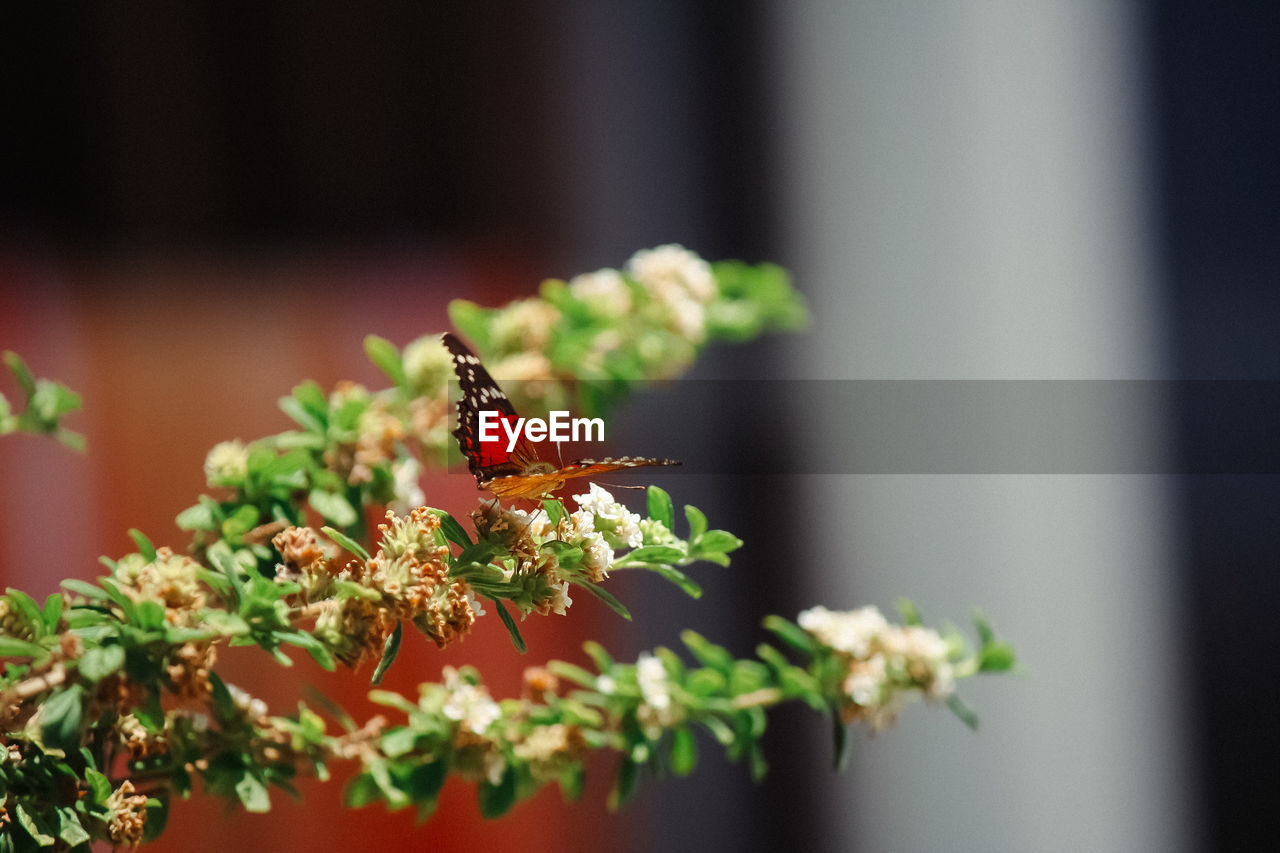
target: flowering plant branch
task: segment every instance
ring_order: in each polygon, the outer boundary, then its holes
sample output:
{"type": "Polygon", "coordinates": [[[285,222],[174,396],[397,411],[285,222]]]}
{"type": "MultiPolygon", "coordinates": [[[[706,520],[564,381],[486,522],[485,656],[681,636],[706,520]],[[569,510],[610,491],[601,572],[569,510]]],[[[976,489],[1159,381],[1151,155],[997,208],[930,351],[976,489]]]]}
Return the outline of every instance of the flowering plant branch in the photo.
{"type": "Polygon", "coordinates": [[[84,437],[62,426],[62,418],[80,408],[80,396],[61,383],[34,376],[20,356],[12,351],[4,351],[3,360],[16,381],[24,399],[23,409],[15,413],[6,397],[0,393],[0,436],[16,432],[53,435],[60,442],[76,450],[84,450],[84,437]]]}
{"type": "MultiPolygon", "coordinates": [[[[227,442],[211,450],[205,466],[211,492],[178,517],[194,539],[186,556],[132,532],[139,551],[105,563],[109,573],[92,583],[69,579],[42,603],[12,588],[0,600],[0,850],[87,849],[94,839],[132,846],[162,833],[172,796],[190,796],[199,777],[205,791],[265,812],[270,785],[289,790],[300,773],[328,779],[333,763],[356,764],[346,800],[431,811],[449,773],[476,781],[483,814],[496,817],[549,781],[575,796],[590,752],[609,749],[622,755],[611,805],[626,801],[644,767],[687,774],[697,762],[692,728],[703,727],[757,775],[765,769],[758,742],[770,707],[797,700],[831,716],[839,733],[854,721],[881,729],[911,695],[945,701],[970,724],[973,716],[953,695],[955,679],[1011,668],[1013,654],[980,620],[978,648],[923,627],[910,605],[897,626],[871,608],[841,613],[813,607],[793,622],[771,616],[766,623],[781,645],[760,644],[755,658],[739,660],[691,631],[683,634],[695,666],[664,648],[618,664],[596,643],[585,646],[596,671],[557,661],[526,671],[524,696],[495,702],[473,668],[445,669],[442,682],[420,684],[417,700],[376,689],[370,698],[405,716],[395,724],[379,716],[359,726],[334,705],[339,731],[308,707],[283,717],[217,674],[220,647],[253,646],[289,666],[288,645],[303,649],[326,670],[373,661],[375,686],[397,656],[407,624],[441,647],[460,641],[484,613],[494,611],[520,652],[526,649],[515,616],[566,614],[579,590],[595,596],[627,619],[630,613],[605,587],[612,571],[652,571],[696,598],[702,590],[685,569],[700,560],[726,566],[741,541],[686,505],[682,538],[668,493],[651,486],[644,518],[594,484],[570,506],[548,497],[533,511],[481,501],[467,523],[425,505],[416,481],[421,464],[439,464],[446,446],[448,358],[433,335],[400,350],[374,337],[365,348],[395,384],[378,392],[345,382],[329,395],[306,383],[280,403],[301,428],[251,443],[227,442]],[[306,523],[308,509],[329,522],[318,529],[306,523]]],[[[607,375],[613,384],[582,405],[605,406],[643,378],[676,375],[709,337],[750,337],[778,318],[782,327],[796,322],[804,310],[777,268],[707,264],[676,246],[638,254],[626,268],[544,285],[542,297],[491,311],[456,302],[452,313],[483,349],[524,363],[549,397],[574,393],[573,377],[607,375]],[[615,307],[625,299],[633,321],[621,325],[615,307]]],[[[75,397],[21,379],[39,431],[60,435],[57,420],[75,397]]]]}

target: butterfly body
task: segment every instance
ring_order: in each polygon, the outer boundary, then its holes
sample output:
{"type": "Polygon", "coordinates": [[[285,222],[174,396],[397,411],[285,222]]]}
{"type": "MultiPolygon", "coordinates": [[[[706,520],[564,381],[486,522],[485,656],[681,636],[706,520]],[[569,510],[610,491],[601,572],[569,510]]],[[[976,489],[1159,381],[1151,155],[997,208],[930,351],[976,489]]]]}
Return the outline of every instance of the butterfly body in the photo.
{"type": "Polygon", "coordinates": [[[499,498],[536,500],[561,488],[567,480],[629,468],[680,465],[676,460],[636,457],[605,458],[600,460],[582,459],[561,467],[540,458],[534,445],[521,435],[508,452],[500,442],[482,442],[479,427],[481,411],[494,411],[504,420],[509,422],[519,419],[512,404],[475,355],[454,335],[446,333],[442,340],[452,356],[455,372],[459,379],[462,395],[458,403],[458,427],[453,432],[479,488],[490,491],[499,498]]]}

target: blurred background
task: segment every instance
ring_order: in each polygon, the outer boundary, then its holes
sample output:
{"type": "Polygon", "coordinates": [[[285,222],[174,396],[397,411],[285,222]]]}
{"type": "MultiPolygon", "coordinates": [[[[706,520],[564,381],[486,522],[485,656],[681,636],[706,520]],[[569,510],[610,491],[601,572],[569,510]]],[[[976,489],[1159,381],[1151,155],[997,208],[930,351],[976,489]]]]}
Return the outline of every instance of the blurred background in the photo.
{"type": "MultiPolygon", "coordinates": [[[[783,413],[788,447],[856,446],[859,436],[807,418],[787,389],[818,379],[1280,379],[1280,322],[1280,5],[1136,0],[664,3],[558,2],[535,4],[74,4],[0,11],[3,119],[0,123],[0,344],[85,394],[86,457],[29,436],[0,441],[0,581],[43,597],[64,577],[93,577],[98,555],[130,551],[129,526],[179,545],[172,518],[203,490],[202,457],[215,442],[285,429],[274,401],[302,379],[379,381],[360,348],[371,331],[399,343],[445,328],[448,298],[495,304],[532,292],[539,280],[620,265],[637,249],[677,241],[712,259],[772,260],[790,268],[815,312],[811,333],[710,350],[694,372],[697,379],[784,378],[759,410],[783,413]]],[[[529,661],[577,657],[581,640],[598,636],[624,657],[696,629],[748,655],[764,613],[915,599],[928,619],[963,621],[979,605],[1021,654],[1026,676],[961,686],[984,720],[976,735],[945,713],[914,707],[891,733],[856,739],[849,773],[831,774],[826,725],[802,708],[770,718],[771,776],[759,787],[705,743],[695,776],[652,784],[619,816],[604,810],[610,764],[601,761],[579,805],[546,791],[497,824],[480,821],[469,785],[450,785],[433,820],[338,808],[338,786],[308,786],[305,806],[278,796],[271,816],[249,816],[198,800],[178,805],[157,850],[311,850],[506,847],[554,850],[1141,850],[1252,849],[1280,832],[1277,658],[1277,477],[1240,471],[1189,476],[1108,474],[663,476],[663,485],[748,541],[730,570],[698,569],[708,594],[696,603],[650,578],[618,579],[615,590],[638,617],[625,625],[587,600],[568,619],[528,622],[529,661]]],[[[623,427],[633,450],[708,460],[707,470],[746,470],[711,397],[703,409],[623,427]]],[[[521,668],[500,628],[485,624],[449,654],[407,647],[387,681],[401,691],[461,660],[478,662],[499,694],[515,693],[521,668]]],[[[1132,437],[1194,455],[1235,412],[1205,412],[1174,391],[1131,423],[1132,437]]],[[[301,662],[286,680],[251,656],[228,661],[236,680],[287,713],[304,684],[317,684],[363,715],[364,677],[331,677],[301,662]]],[[[463,513],[476,498],[465,474],[424,482],[430,503],[463,513]]]]}

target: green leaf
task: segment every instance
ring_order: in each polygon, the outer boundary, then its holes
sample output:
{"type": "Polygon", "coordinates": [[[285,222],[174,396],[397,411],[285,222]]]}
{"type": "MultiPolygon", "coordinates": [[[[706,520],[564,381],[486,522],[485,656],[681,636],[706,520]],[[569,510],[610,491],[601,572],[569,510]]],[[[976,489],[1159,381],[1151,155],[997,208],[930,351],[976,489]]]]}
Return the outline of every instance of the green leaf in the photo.
{"type": "Polygon", "coordinates": [[[648,515],[650,519],[658,521],[670,530],[674,530],[674,510],[672,501],[668,493],[656,486],[650,485],[648,489],[648,515]]]}
{"type": "Polygon", "coordinates": [[[842,771],[847,767],[850,750],[850,740],[848,727],[841,722],[838,713],[832,715],[834,751],[834,767],[837,772],[842,771]]]}
{"type": "Polygon", "coordinates": [[[30,813],[20,800],[14,806],[18,822],[27,832],[39,847],[51,847],[56,841],[55,829],[51,823],[50,816],[44,812],[30,813]]]}
{"type": "Polygon", "coordinates": [[[572,582],[577,586],[585,589],[600,600],[625,619],[632,620],[628,609],[611,594],[602,587],[589,581],[579,579],[572,582]]]}
{"type": "Polygon", "coordinates": [[[92,584],[82,580],[73,578],[62,581],[61,585],[67,589],[82,595],[92,601],[105,601],[110,599],[107,593],[100,588],[92,584]]]}
{"type": "Polygon", "coordinates": [[[597,686],[597,677],[586,670],[573,664],[552,659],[547,665],[550,671],[557,676],[573,682],[589,690],[595,690],[597,686]]]}
{"type": "Polygon", "coordinates": [[[91,836],[84,828],[74,808],[70,806],[63,806],[57,810],[59,821],[59,836],[63,842],[73,847],[91,841],[91,836]]]}
{"type": "Polygon", "coordinates": [[[402,622],[398,620],[394,629],[385,641],[382,656],[372,676],[371,683],[376,686],[380,684],[383,677],[397,656],[400,648],[402,637],[402,622]]]}
{"type": "Polygon", "coordinates": [[[264,813],[270,811],[270,801],[269,792],[265,783],[252,771],[246,770],[235,786],[235,792],[247,811],[251,813],[264,813]]]}
{"type": "Polygon", "coordinates": [[[557,780],[562,792],[562,795],[566,802],[575,802],[580,799],[584,788],[585,778],[585,773],[582,767],[575,765],[564,770],[557,780]]]}
{"type": "Polygon", "coordinates": [[[957,695],[953,693],[946,700],[947,707],[963,722],[971,729],[975,731],[978,729],[979,723],[978,715],[961,700],[957,695]]]}
{"type": "Polygon", "coordinates": [[[370,334],[364,338],[364,349],[369,358],[392,382],[396,387],[406,387],[407,381],[402,356],[396,347],[387,340],[379,336],[370,334]]]}
{"type": "Polygon", "coordinates": [[[10,603],[20,611],[22,620],[35,632],[37,637],[43,636],[48,633],[45,629],[43,609],[39,606],[32,597],[20,590],[10,587],[5,590],[10,603]]]}
{"type": "Polygon", "coordinates": [[[155,797],[148,797],[146,804],[146,816],[143,834],[143,841],[148,842],[158,838],[165,830],[170,813],[170,797],[168,791],[160,790],[155,797]]]}
{"type": "Polygon", "coordinates": [[[278,407],[290,418],[311,432],[318,433],[323,433],[325,429],[324,423],[314,415],[294,396],[285,396],[278,399],[278,407]]]}
{"type": "Polygon", "coordinates": [[[624,557],[628,563],[670,563],[679,561],[686,556],[681,549],[665,545],[650,545],[641,547],[627,553],[624,557]]]}
{"type": "Polygon", "coordinates": [[[88,783],[95,804],[101,805],[105,803],[112,791],[112,787],[108,778],[102,773],[90,767],[85,770],[85,779],[88,783]]]}
{"type": "Polygon", "coordinates": [[[702,588],[697,582],[683,572],[671,566],[658,564],[642,564],[640,568],[655,572],[668,581],[674,584],[692,598],[697,599],[702,596],[702,588]]]}
{"type": "Polygon", "coordinates": [[[450,320],[459,331],[475,345],[478,352],[487,349],[489,335],[488,330],[489,325],[488,316],[490,312],[470,301],[461,299],[454,299],[449,302],[447,309],[450,320]]]}
{"type": "Polygon", "coordinates": [[[344,495],[319,489],[313,489],[308,496],[308,500],[311,506],[325,518],[340,527],[348,527],[355,524],[358,517],[355,509],[344,495]]]}
{"type": "Polygon", "coordinates": [[[447,761],[441,759],[416,765],[406,780],[405,788],[413,802],[420,805],[428,802],[433,803],[440,791],[447,777],[448,767],[447,761]]]}
{"type": "Polygon", "coordinates": [[[627,803],[636,791],[639,773],[639,765],[629,758],[624,758],[620,764],[615,782],[608,798],[608,809],[615,811],[627,803]]]}
{"type": "Polygon", "coordinates": [[[134,541],[143,557],[149,562],[154,562],[156,558],[156,549],[148,537],[139,530],[135,528],[130,528],[128,534],[134,541]]]}
{"type": "Polygon", "coordinates": [[[341,547],[360,558],[363,561],[367,562],[371,559],[369,553],[357,542],[340,531],[332,527],[326,526],[321,529],[322,532],[341,547]]]}
{"type": "Polygon", "coordinates": [[[502,601],[496,598],[489,598],[503,623],[511,637],[513,644],[519,653],[526,653],[527,647],[516,624],[502,601]]]}
{"type": "Polygon", "coordinates": [[[54,436],[57,441],[72,450],[83,453],[86,450],[87,444],[85,436],[77,432],[61,428],[55,431],[54,436]]]}
{"type": "Polygon", "coordinates": [[[418,734],[414,729],[407,726],[402,726],[393,729],[382,736],[378,741],[383,754],[391,758],[398,758],[411,752],[416,746],[418,734]]]}
{"type": "Polygon", "coordinates": [[[118,645],[92,647],[86,651],[79,661],[78,670],[82,677],[92,682],[97,682],[118,671],[124,666],[126,656],[124,648],[118,645]]]}
{"type": "Polygon", "coordinates": [[[670,753],[670,765],[673,772],[678,776],[687,776],[695,769],[697,762],[696,742],[690,729],[686,726],[680,726],[674,729],[670,753]]]}
{"type": "Polygon", "coordinates": [[[542,505],[547,514],[550,525],[553,529],[557,527],[559,523],[567,514],[563,504],[557,500],[549,498],[543,500],[542,505]]]}
{"type": "Polygon", "coordinates": [[[300,647],[307,651],[319,665],[328,671],[333,671],[337,666],[330,650],[319,638],[303,630],[299,630],[291,633],[277,633],[280,641],[300,647]]]}
{"type": "Polygon", "coordinates": [[[509,811],[516,801],[516,777],[512,767],[507,765],[499,783],[495,786],[487,781],[481,783],[478,787],[478,799],[482,816],[487,819],[497,818],[509,811]]]}
{"type": "Polygon", "coordinates": [[[45,745],[69,752],[77,750],[80,745],[83,711],[84,691],[80,684],[74,684],[56,692],[41,706],[41,736],[45,745]]]}
{"type": "Polygon", "coordinates": [[[688,536],[688,541],[692,543],[696,542],[707,530],[708,524],[705,514],[695,507],[691,505],[685,505],[684,510],[685,514],[690,530],[688,536]]]}
{"type": "Polygon", "coordinates": [[[808,633],[794,623],[780,616],[768,615],[763,619],[763,627],[772,632],[788,645],[800,651],[811,654],[815,647],[815,641],[808,633]]]}
{"type": "Polygon", "coordinates": [[[179,529],[186,530],[212,530],[216,528],[217,524],[209,507],[201,502],[184,510],[176,517],[175,522],[179,529]]]}
{"type": "Polygon", "coordinates": [[[448,513],[442,510],[431,510],[440,519],[441,529],[447,540],[465,549],[473,544],[470,537],[460,523],[448,513]]]}
{"type": "Polygon", "coordinates": [[[615,664],[613,659],[603,645],[595,641],[588,640],[581,645],[584,652],[592,661],[601,673],[605,673],[612,669],[615,664]]]}
{"type": "Polygon", "coordinates": [[[42,614],[45,627],[50,634],[57,634],[64,607],[64,599],[60,593],[52,593],[46,599],[42,614]]]}
{"type": "Polygon", "coordinates": [[[39,658],[46,654],[47,650],[43,646],[13,637],[0,636],[0,657],[8,657],[13,658],[22,657],[39,658]]]}
{"type": "Polygon", "coordinates": [[[727,674],[732,670],[734,659],[727,649],[711,642],[695,631],[687,629],[681,632],[681,639],[699,661],[705,665],[723,673],[727,674]]]}
{"type": "Polygon", "coordinates": [[[995,641],[995,635],[990,625],[981,613],[975,613],[973,619],[979,638],[981,645],[985,646],[995,641]]]}
{"type": "Polygon", "coordinates": [[[923,624],[920,612],[915,604],[909,599],[902,597],[896,601],[898,611],[901,619],[904,625],[913,626],[918,626],[923,624]]]}
{"type": "Polygon", "coordinates": [[[367,766],[370,773],[379,790],[387,801],[389,809],[403,808],[408,802],[406,795],[397,787],[392,778],[387,760],[381,759],[370,762],[367,766]]]}
{"type": "Polygon", "coordinates": [[[1012,669],[1016,661],[1016,653],[1010,644],[998,641],[989,643],[981,649],[978,669],[982,672],[1004,672],[1012,669]]]}
{"type": "Polygon", "coordinates": [[[34,396],[36,388],[35,379],[24,361],[17,353],[6,350],[3,354],[3,359],[20,386],[24,395],[28,401],[34,396]]]}
{"type": "Polygon", "coordinates": [[[255,506],[246,504],[241,506],[230,516],[221,523],[221,532],[223,537],[232,543],[240,543],[244,535],[257,526],[260,519],[259,511],[255,506]]]}
{"type": "Polygon", "coordinates": [[[697,551],[699,555],[706,553],[715,553],[724,554],[735,550],[743,546],[743,541],[733,534],[723,530],[709,530],[698,540],[697,551]]]}
{"type": "Polygon", "coordinates": [[[135,616],[130,621],[145,631],[157,630],[166,624],[166,615],[165,608],[156,601],[148,599],[137,602],[135,616]]]}
{"type": "Polygon", "coordinates": [[[377,784],[370,773],[361,773],[352,778],[344,793],[344,803],[350,808],[359,808],[374,802],[379,798],[380,794],[377,784]]]}

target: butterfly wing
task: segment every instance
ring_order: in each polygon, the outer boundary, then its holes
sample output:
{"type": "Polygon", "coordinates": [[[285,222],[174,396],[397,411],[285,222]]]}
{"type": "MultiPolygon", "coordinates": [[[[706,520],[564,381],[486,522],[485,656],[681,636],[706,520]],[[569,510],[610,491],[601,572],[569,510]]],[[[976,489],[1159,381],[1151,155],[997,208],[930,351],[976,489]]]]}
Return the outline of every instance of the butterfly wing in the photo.
{"type": "Polygon", "coordinates": [[[636,457],[622,457],[617,459],[609,458],[598,460],[583,459],[559,469],[543,472],[499,475],[480,484],[501,499],[522,498],[536,500],[562,487],[566,480],[596,475],[629,468],[659,466],[677,466],[682,463],[677,460],[636,457]]]}
{"type": "Polygon", "coordinates": [[[478,486],[488,490],[501,499],[522,498],[536,500],[560,488],[566,480],[595,475],[628,468],[681,465],[676,460],[636,457],[605,458],[600,460],[583,459],[558,469],[540,459],[534,446],[521,434],[513,450],[507,453],[505,437],[495,441],[482,442],[480,436],[480,412],[493,411],[514,427],[518,416],[507,397],[470,349],[451,333],[445,333],[442,340],[451,355],[461,388],[461,398],[458,403],[458,426],[453,432],[478,486]]]}
{"type": "Polygon", "coordinates": [[[612,458],[605,458],[600,460],[582,459],[560,469],[554,473],[557,478],[565,480],[575,478],[592,476],[622,469],[642,467],[667,466],[678,466],[683,463],[677,460],[640,457],[633,457],[625,456],[616,459],[612,458]]]}
{"type": "Polygon", "coordinates": [[[442,340],[452,357],[455,372],[459,379],[461,396],[457,405],[458,427],[453,431],[470,470],[480,486],[496,477],[519,475],[538,460],[536,451],[522,435],[515,449],[508,454],[501,427],[498,441],[482,442],[480,436],[480,412],[493,410],[503,420],[514,424],[518,416],[508,398],[480,362],[479,358],[453,334],[445,333],[442,340]]]}

